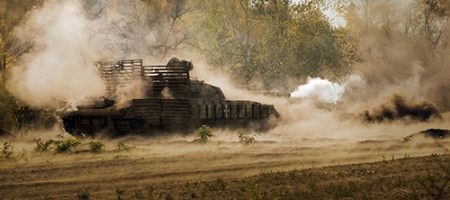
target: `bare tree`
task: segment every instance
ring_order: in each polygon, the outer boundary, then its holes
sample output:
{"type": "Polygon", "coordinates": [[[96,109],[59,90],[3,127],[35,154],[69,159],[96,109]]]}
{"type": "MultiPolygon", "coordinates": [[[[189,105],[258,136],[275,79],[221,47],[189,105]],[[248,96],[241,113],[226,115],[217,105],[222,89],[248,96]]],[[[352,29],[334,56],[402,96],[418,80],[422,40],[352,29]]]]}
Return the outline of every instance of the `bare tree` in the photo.
{"type": "Polygon", "coordinates": [[[450,1],[446,0],[421,0],[421,4],[422,10],[421,14],[423,19],[423,23],[422,28],[423,32],[430,44],[430,48],[434,51],[440,42],[441,42],[443,34],[447,27],[449,16],[450,1]]]}
{"type": "Polygon", "coordinates": [[[37,6],[41,5],[45,0],[2,0],[0,3],[0,57],[1,61],[0,69],[5,69],[9,64],[9,60],[19,56],[31,49],[32,44],[26,42],[21,44],[14,35],[14,28],[21,23],[23,19],[28,15],[25,14],[37,6]]]}

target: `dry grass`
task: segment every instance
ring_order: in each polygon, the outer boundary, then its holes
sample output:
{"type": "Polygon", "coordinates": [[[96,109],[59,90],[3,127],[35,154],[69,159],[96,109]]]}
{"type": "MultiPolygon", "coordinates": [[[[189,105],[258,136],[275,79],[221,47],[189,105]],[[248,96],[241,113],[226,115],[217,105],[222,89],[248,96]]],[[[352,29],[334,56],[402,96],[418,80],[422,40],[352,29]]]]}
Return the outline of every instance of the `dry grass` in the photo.
{"type": "Polygon", "coordinates": [[[220,177],[215,180],[153,185],[121,192],[121,197],[128,199],[450,199],[450,176],[449,172],[450,166],[450,155],[433,155],[428,157],[408,158],[370,163],[347,165],[283,172],[263,171],[258,175],[246,178],[225,180],[220,177]]]}

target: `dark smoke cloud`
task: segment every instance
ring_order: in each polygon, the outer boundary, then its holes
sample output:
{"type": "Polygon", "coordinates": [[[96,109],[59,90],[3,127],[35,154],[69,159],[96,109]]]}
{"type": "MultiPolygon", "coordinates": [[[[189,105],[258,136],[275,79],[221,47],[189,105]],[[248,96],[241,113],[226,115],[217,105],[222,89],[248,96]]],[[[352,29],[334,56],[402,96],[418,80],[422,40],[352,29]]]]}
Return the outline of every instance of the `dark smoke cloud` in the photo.
{"type": "Polygon", "coordinates": [[[362,120],[366,122],[373,123],[386,122],[398,120],[413,121],[419,121],[423,122],[428,121],[435,118],[439,119],[443,118],[433,104],[426,102],[415,103],[413,102],[408,102],[402,97],[398,95],[394,95],[389,102],[382,104],[378,107],[374,109],[365,111],[361,114],[362,120]]]}
{"type": "Polygon", "coordinates": [[[434,129],[428,129],[420,132],[417,134],[421,134],[426,137],[429,137],[437,139],[441,139],[450,137],[450,130],[444,129],[438,129],[432,128],[434,129]]]}

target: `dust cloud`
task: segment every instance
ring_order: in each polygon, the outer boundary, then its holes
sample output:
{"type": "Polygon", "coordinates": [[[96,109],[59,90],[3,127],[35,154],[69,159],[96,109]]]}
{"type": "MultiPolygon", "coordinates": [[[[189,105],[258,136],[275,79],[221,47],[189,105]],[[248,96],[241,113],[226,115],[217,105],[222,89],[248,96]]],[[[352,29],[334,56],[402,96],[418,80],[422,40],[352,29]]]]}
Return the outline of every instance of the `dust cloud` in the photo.
{"type": "Polygon", "coordinates": [[[29,41],[34,44],[34,48],[29,52],[23,55],[17,66],[13,67],[7,83],[7,88],[10,92],[21,100],[33,106],[44,107],[53,107],[59,104],[63,100],[71,100],[78,101],[91,96],[100,96],[104,94],[105,87],[91,62],[95,59],[95,47],[89,39],[88,30],[88,24],[86,18],[82,15],[78,4],[74,2],[57,3],[60,1],[49,1],[40,9],[35,10],[30,13],[26,22],[15,30],[17,36],[20,40],[29,41]]]}
{"type": "MultiPolygon", "coordinates": [[[[252,100],[267,104],[273,104],[280,114],[280,119],[272,119],[277,126],[266,132],[246,130],[255,137],[256,143],[245,145],[240,144],[237,130],[213,128],[213,135],[207,144],[193,143],[198,135],[182,132],[166,135],[147,137],[132,135],[114,139],[97,136],[93,138],[80,138],[82,144],[73,149],[72,154],[58,154],[52,149],[48,152],[34,152],[36,138],[62,140],[72,137],[58,124],[51,130],[36,130],[18,133],[12,138],[0,138],[0,142],[9,141],[14,148],[14,162],[2,162],[0,169],[16,173],[8,180],[11,184],[34,183],[39,184],[39,191],[46,183],[69,184],[74,188],[94,188],[105,183],[152,185],[156,182],[215,179],[227,177],[240,178],[266,171],[287,170],[362,162],[369,162],[435,154],[448,153],[449,139],[433,139],[410,135],[431,128],[442,130],[450,129],[450,96],[448,58],[443,56],[436,60],[421,60],[421,40],[407,39],[399,35],[393,35],[388,40],[381,33],[362,41],[364,45],[371,47],[371,54],[364,62],[354,65],[352,75],[336,81],[329,81],[323,77],[299,81],[312,88],[307,98],[292,98],[287,94],[269,94],[261,91],[249,91],[236,84],[223,72],[205,62],[205,58],[191,50],[180,49],[170,56],[191,61],[194,65],[191,76],[221,88],[228,100],[252,100]],[[100,141],[106,146],[101,153],[91,153],[89,145],[90,141],[100,141]],[[387,109],[394,117],[420,119],[412,122],[401,120],[381,120],[387,109]],[[367,123],[361,120],[361,113],[365,112],[378,123],[367,123]],[[119,144],[125,144],[130,148],[125,151],[118,150],[119,144]],[[313,79],[324,86],[316,87],[313,79]],[[377,46],[381,42],[385,46],[377,46]]],[[[130,10],[139,9],[141,1],[54,1],[45,2],[43,7],[30,13],[27,21],[16,30],[19,39],[34,41],[35,48],[23,56],[8,80],[8,89],[14,96],[31,105],[41,107],[53,107],[63,100],[70,100],[67,109],[72,109],[87,99],[104,95],[105,89],[93,63],[97,61],[143,58],[145,63],[154,64],[166,63],[167,58],[155,57],[154,49],[148,47],[160,41],[158,34],[177,37],[178,33],[171,33],[167,26],[149,28],[143,24],[146,20],[130,10]],[[131,14],[136,23],[129,23],[131,14]]],[[[126,106],[130,99],[143,97],[146,84],[138,81],[118,88],[119,106],[126,106]]],[[[446,48],[443,55],[449,54],[446,48]]]]}
{"type": "Polygon", "coordinates": [[[387,99],[391,99],[394,95],[401,96],[409,105],[419,101],[436,107],[438,112],[448,112],[450,108],[450,81],[448,77],[450,70],[448,66],[450,62],[448,55],[450,51],[448,44],[449,28],[438,29],[443,24],[435,23],[432,28],[434,34],[430,35],[426,31],[422,30],[425,25],[423,21],[414,23],[420,16],[425,8],[422,4],[429,1],[397,1],[381,0],[368,3],[365,8],[359,8],[359,13],[348,13],[346,17],[348,24],[347,28],[359,41],[359,50],[364,61],[353,65],[353,71],[361,75],[367,84],[364,88],[351,90],[344,100],[347,104],[354,104],[349,106],[353,112],[356,112],[382,106],[387,99]],[[442,32],[441,41],[436,41],[435,34],[442,32]]]}
{"type": "Polygon", "coordinates": [[[363,120],[369,122],[378,122],[398,120],[425,121],[436,118],[440,119],[442,118],[440,114],[437,110],[432,104],[425,102],[415,103],[411,104],[406,101],[402,96],[395,95],[390,101],[378,108],[376,108],[370,111],[365,111],[362,115],[363,120]]]}
{"type": "MultiPolygon", "coordinates": [[[[313,98],[290,99],[288,94],[267,95],[263,92],[243,90],[230,79],[224,72],[210,66],[202,56],[192,51],[181,49],[169,57],[177,56],[193,62],[194,66],[191,75],[221,88],[228,100],[251,100],[274,105],[282,117],[276,120],[277,126],[265,133],[252,132],[262,144],[274,144],[282,146],[286,142],[299,144],[307,138],[315,139],[309,145],[324,144],[330,139],[335,144],[342,140],[397,139],[428,128],[450,128],[447,111],[450,107],[448,103],[448,80],[444,68],[447,58],[443,57],[437,61],[422,61],[419,55],[421,42],[411,44],[412,40],[394,34],[388,40],[380,34],[362,41],[364,47],[371,46],[372,50],[367,60],[354,66],[354,75],[335,83],[318,78],[307,80],[304,86],[315,85],[315,80],[325,83],[326,87],[312,87],[310,96],[318,96],[326,102],[313,98]],[[360,113],[383,104],[386,98],[394,93],[411,100],[422,96],[431,103],[424,107],[435,108],[432,112],[440,113],[442,120],[431,119],[426,122],[408,124],[393,121],[374,124],[361,123],[360,113]],[[374,45],[381,40],[387,40],[382,47],[374,45]]],[[[134,16],[139,12],[141,1],[124,2],[120,1],[83,1],[48,1],[39,9],[34,10],[28,17],[27,21],[16,30],[19,39],[32,41],[35,45],[34,49],[25,55],[11,73],[11,78],[8,82],[8,88],[15,96],[33,106],[52,107],[62,100],[82,101],[89,97],[96,97],[104,95],[105,89],[93,63],[100,60],[115,60],[131,58],[143,58],[146,63],[155,64],[167,62],[167,58],[155,56],[155,49],[149,48],[158,44],[160,35],[167,35],[177,38],[179,34],[164,25],[157,27],[144,26],[145,20],[142,16],[134,16]],[[130,14],[135,17],[129,19],[130,14]]],[[[117,89],[120,94],[119,105],[124,107],[130,99],[143,97],[143,83],[136,83],[129,86],[117,89]]],[[[238,143],[237,130],[214,130],[216,144],[222,142],[238,143]]],[[[161,140],[154,138],[148,139],[164,143],[192,141],[194,136],[182,136],[176,134],[161,140]]],[[[139,143],[140,139],[130,141],[139,143]]],[[[404,105],[412,105],[405,101],[404,105]]]]}
{"type": "Polygon", "coordinates": [[[122,84],[117,86],[115,90],[116,101],[115,106],[120,109],[120,108],[124,108],[130,105],[132,99],[138,99],[146,97],[146,93],[151,86],[150,84],[142,80],[135,80],[127,84],[122,84]]]}
{"type": "Polygon", "coordinates": [[[44,2],[42,7],[34,9],[26,16],[25,21],[14,30],[15,35],[19,41],[33,44],[33,48],[22,56],[8,76],[7,89],[20,100],[32,106],[39,107],[58,107],[62,101],[73,101],[77,104],[89,98],[102,96],[106,95],[106,88],[101,79],[94,64],[99,61],[113,61],[123,59],[141,58],[145,60],[150,60],[155,63],[166,62],[165,58],[156,57],[157,52],[152,46],[158,46],[161,41],[170,42],[180,37],[174,33],[169,33],[169,24],[161,24],[150,27],[146,25],[147,21],[143,16],[144,2],[136,0],[130,1],[108,1],[104,0],[92,1],[82,0],[68,1],[49,0],[44,2]]]}
{"type": "MultiPolygon", "coordinates": [[[[351,75],[344,79],[340,85],[345,87],[345,92],[342,96],[342,100],[334,104],[321,101],[316,98],[291,98],[287,95],[267,95],[262,92],[250,91],[242,89],[221,72],[213,69],[207,64],[203,62],[201,57],[188,55],[187,58],[193,58],[194,67],[192,74],[199,79],[205,80],[205,82],[218,86],[223,90],[227,99],[238,100],[251,100],[274,105],[281,115],[281,119],[276,121],[277,125],[275,128],[265,133],[251,132],[259,136],[256,138],[261,141],[284,142],[301,141],[307,138],[313,138],[315,139],[326,138],[334,140],[347,140],[354,141],[369,140],[373,139],[378,140],[389,140],[401,138],[431,127],[438,127],[446,129],[450,128],[450,124],[444,119],[448,119],[448,114],[442,114],[441,117],[431,117],[427,122],[411,123],[406,123],[402,120],[394,122],[387,121],[382,123],[370,124],[364,122],[361,118],[361,113],[373,108],[372,105],[367,103],[371,101],[370,96],[365,99],[355,101],[361,97],[356,93],[367,90],[371,87],[364,78],[364,76],[355,75],[351,75]]],[[[227,141],[237,141],[237,131],[227,130],[215,130],[222,140],[227,141]]],[[[409,101],[404,103],[409,106],[409,101]]],[[[441,115],[436,112],[436,116],[441,115]]],[[[430,105],[430,109],[434,108],[430,105]]],[[[422,105],[420,101],[418,104],[422,105]]],[[[415,108],[413,105],[411,109],[415,108]]]]}
{"type": "Polygon", "coordinates": [[[174,99],[174,98],[171,92],[169,87],[165,86],[161,92],[162,97],[165,99],[174,99]]]}

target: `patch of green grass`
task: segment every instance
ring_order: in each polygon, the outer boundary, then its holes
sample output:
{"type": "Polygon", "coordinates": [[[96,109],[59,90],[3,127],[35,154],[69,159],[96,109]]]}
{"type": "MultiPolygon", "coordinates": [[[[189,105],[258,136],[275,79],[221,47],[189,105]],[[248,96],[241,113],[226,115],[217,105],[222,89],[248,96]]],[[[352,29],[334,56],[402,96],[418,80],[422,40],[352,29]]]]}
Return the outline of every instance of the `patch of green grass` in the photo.
{"type": "Polygon", "coordinates": [[[2,153],[2,157],[7,158],[12,158],[13,152],[13,146],[8,142],[4,142],[2,147],[0,147],[1,153],[2,153]]]}
{"type": "Polygon", "coordinates": [[[238,132],[238,134],[239,140],[242,145],[248,145],[253,143],[256,142],[255,136],[254,135],[250,135],[248,132],[243,129],[240,129],[238,132]]]}
{"type": "Polygon", "coordinates": [[[90,194],[89,192],[85,190],[82,190],[76,193],[76,195],[77,199],[80,200],[89,200],[90,198],[90,194]]]}
{"type": "Polygon", "coordinates": [[[72,149],[81,144],[81,142],[79,140],[71,138],[70,138],[63,141],[59,141],[55,142],[56,146],[55,151],[58,153],[68,153],[72,151],[72,149]]]}
{"type": "Polygon", "coordinates": [[[104,144],[98,141],[92,141],[90,142],[89,143],[89,147],[91,151],[91,152],[96,153],[97,153],[103,150],[104,146],[104,144]]]}
{"type": "Polygon", "coordinates": [[[35,151],[40,152],[47,152],[51,150],[51,145],[55,143],[55,141],[51,139],[47,140],[48,141],[42,142],[43,141],[39,138],[35,140],[36,143],[36,147],[34,149],[35,151]]]}

